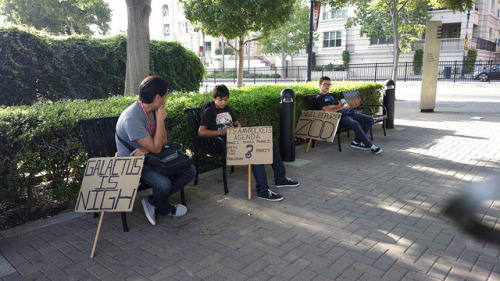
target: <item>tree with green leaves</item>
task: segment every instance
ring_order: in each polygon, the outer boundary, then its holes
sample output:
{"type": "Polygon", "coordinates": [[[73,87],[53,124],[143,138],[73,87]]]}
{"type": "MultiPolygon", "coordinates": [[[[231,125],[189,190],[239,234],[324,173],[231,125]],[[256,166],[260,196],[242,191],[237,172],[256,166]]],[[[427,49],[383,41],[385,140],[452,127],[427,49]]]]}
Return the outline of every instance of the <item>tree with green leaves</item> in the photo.
{"type": "Polygon", "coordinates": [[[334,9],[340,9],[348,5],[357,5],[356,17],[349,18],[345,26],[361,25],[361,35],[371,38],[376,38],[393,39],[393,67],[392,80],[397,81],[397,75],[399,58],[401,53],[410,49],[409,43],[417,39],[417,34],[425,32],[425,24],[430,18],[428,11],[429,7],[438,8],[446,7],[454,11],[464,11],[472,8],[473,0],[375,0],[371,1],[365,0],[330,0],[326,2],[334,9]]]}
{"type": "Polygon", "coordinates": [[[18,25],[25,25],[30,26],[38,30],[44,30],[49,33],[59,35],[63,34],[70,35],[80,34],[85,35],[92,35],[93,31],[89,26],[96,25],[102,34],[106,34],[110,28],[109,23],[111,20],[111,11],[107,2],[103,0],[92,0],[88,1],[82,0],[46,0],[42,1],[22,0],[0,0],[0,14],[4,16],[6,21],[18,25]]]}
{"type": "MultiPolygon", "coordinates": [[[[300,1],[297,1],[294,6],[293,12],[289,21],[288,21],[281,27],[270,32],[266,38],[262,40],[263,47],[261,51],[262,53],[267,54],[279,55],[281,59],[281,65],[284,67],[286,59],[289,55],[297,54],[302,50],[306,49],[308,43],[309,27],[309,16],[310,10],[308,6],[304,6],[300,1]]],[[[283,67],[283,72],[285,71],[283,67]]]]}
{"type": "Polygon", "coordinates": [[[239,60],[238,69],[238,80],[237,85],[242,87],[243,81],[243,72],[244,52],[246,44],[263,39],[274,29],[278,28],[288,20],[292,12],[295,1],[283,0],[250,0],[246,1],[236,0],[220,0],[216,1],[196,0],[180,0],[183,5],[185,16],[196,28],[202,30],[207,34],[214,37],[224,36],[227,45],[235,51],[238,55],[239,60]],[[261,32],[261,36],[249,39],[245,39],[249,32],[261,32]],[[237,44],[232,44],[229,40],[237,38],[237,44]]]}

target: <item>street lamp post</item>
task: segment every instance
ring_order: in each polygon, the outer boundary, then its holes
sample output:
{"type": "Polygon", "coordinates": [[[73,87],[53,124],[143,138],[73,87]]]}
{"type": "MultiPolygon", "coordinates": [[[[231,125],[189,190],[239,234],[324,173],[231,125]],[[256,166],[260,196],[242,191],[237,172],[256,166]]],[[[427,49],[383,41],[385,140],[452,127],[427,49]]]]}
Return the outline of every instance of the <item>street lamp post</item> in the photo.
{"type": "Polygon", "coordinates": [[[461,72],[461,78],[464,78],[465,76],[465,70],[466,56],[468,51],[469,37],[468,33],[470,14],[470,10],[468,10],[467,15],[466,27],[465,40],[463,56],[463,60],[461,72]]]}

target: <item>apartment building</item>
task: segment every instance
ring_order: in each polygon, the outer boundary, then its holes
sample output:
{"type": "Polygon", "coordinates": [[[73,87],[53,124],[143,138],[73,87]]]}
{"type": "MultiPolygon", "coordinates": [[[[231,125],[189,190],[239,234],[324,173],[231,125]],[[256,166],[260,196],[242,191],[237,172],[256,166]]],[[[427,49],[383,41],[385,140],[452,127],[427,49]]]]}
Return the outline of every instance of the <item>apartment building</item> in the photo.
{"type": "MultiPolygon", "coordinates": [[[[440,61],[461,61],[464,55],[466,34],[469,34],[469,49],[478,49],[478,60],[500,60],[500,0],[477,0],[473,10],[461,13],[455,13],[447,9],[431,10],[432,20],[441,20],[443,29],[441,43],[440,61]]],[[[363,63],[392,62],[393,43],[382,39],[373,39],[360,37],[360,27],[356,26],[346,29],[345,24],[348,17],[355,15],[355,7],[350,7],[344,10],[333,10],[328,6],[323,5],[318,29],[319,39],[315,43],[316,60],[318,65],[325,65],[330,63],[337,64],[342,64],[342,52],[347,49],[350,53],[351,63],[363,63]]],[[[421,39],[412,44],[412,51],[401,55],[400,62],[412,61],[415,49],[423,48],[425,40],[423,33],[421,39]]],[[[305,64],[304,58],[294,58],[294,64],[305,64]]]]}
{"type": "MultiPolygon", "coordinates": [[[[443,32],[442,33],[440,61],[461,61],[464,54],[466,33],[469,37],[469,49],[478,49],[478,60],[500,60],[500,0],[477,0],[473,10],[461,13],[455,13],[446,9],[435,10],[431,11],[432,19],[442,21],[443,32]]],[[[346,29],[345,24],[348,17],[355,15],[355,7],[351,7],[341,10],[333,10],[328,6],[323,6],[317,31],[318,39],[315,43],[313,50],[316,54],[316,65],[342,64],[342,51],[348,50],[351,58],[350,63],[363,63],[392,62],[393,43],[382,39],[371,39],[360,36],[360,27],[356,26],[346,29]]],[[[222,68],[222,57],[215,55],[215,50],[222,47],[222,38],[213,38],[194,29],[184,15],[182,4],[176,0],[152,1],[153,11],[152,18],[157,17],[162,18],[151,22],[161,22],[161,25],[150,26],[152,39],[171,41],[178,41],[185,47],[205,58],[207,68],[222,68]]],[[[254,41],[249,48],[250,58],[244,65],[254,67],[265,66],[260,60],[254,59],[262,56],[260,52],[261,44],[254,41]]],[[[301,54],[287,58],[287,65],[292,66],[307,66],[307,55],[304,49],[301,54]]],[[[413,43],[412,51],[401,55],[400,62],[413,61],[414,50],[423,48],[425,39],[423,33],[421,39],[413,43]]],[[[225,67],[235,67],[234,56],[225,56],[225,67]]],[[[275,57],[265,57],[279,67],[280,60],[275,57]]]]}

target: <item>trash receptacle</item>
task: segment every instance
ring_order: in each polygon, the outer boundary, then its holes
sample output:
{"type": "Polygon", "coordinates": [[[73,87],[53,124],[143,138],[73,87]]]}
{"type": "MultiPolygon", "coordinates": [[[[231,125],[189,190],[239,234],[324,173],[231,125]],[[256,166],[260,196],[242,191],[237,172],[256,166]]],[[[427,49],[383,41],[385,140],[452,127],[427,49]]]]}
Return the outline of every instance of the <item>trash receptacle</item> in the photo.
{"type": "Polygon", "coordinates": [[[296,95],[293,89],[285,88],[280,93],[281,98],[280,107],[280,153],[283,161],[290,162],[295,161],[295,107],[296,109],[295,99],[296,95]]]}
{"type": "Polygon", "coordinates": [[[451,73],[452,67],[445,67],[444,70],[444,76],[446,79],[450,79],[451,77],[451,73]]]}
{"type": "Polygon", "coordinates": [[[386,122],[386,128],[394,128],[394,115],[395,93],[395,83],[394,81],[390,79],[385,82],[384,94],[383,99],[383,105],[385,106],[386,110],[384,110],[384,115],[385,113],[388,117],[388,118],[386,122]]]}

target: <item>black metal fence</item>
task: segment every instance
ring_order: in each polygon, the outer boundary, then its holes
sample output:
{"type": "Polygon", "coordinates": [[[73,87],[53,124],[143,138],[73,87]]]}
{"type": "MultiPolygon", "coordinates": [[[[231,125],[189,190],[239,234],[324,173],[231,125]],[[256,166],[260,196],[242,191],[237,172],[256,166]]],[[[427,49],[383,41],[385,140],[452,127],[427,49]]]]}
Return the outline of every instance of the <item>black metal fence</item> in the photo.
{"type": "MultiPolygon", "coordinates": [[[[314,67],[311,73],[311,80],[318,80],[323,76],[328,76],[333,80],[368,81],[384,81],[392,78],[393,63],[370,63],[366,64],[333,65],[319,66],[314,67]]],[[[307,80],[307,66],[296,66],[294,67],[258,67],[244,68],[244,75],[243,79],[245,84],[276,83],[274,84],[282,83],[303,82],[307,80]]],[[[438,71],[438,80],[443,81],[477,81],[478,77],[473,76],[477,71],[485,69],[495,69],[500,72],[500,61],[485,61],[472,64],[459,61],[449,61],[447,62],[439,62],[438,71]]],[[[423,64],[418,64],[411,62],[403,62],[398,65],[398,81],[420,81],[422,77],[423,64]]],[[[225,68],[224,71],[216,69],[208,69],[205,78],[204,83],[237,83],[237,70],[225,68]]],[[[500,75],[488,75],[489,81],[500,81],[500,75]]]]}

